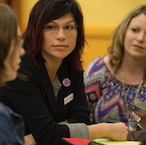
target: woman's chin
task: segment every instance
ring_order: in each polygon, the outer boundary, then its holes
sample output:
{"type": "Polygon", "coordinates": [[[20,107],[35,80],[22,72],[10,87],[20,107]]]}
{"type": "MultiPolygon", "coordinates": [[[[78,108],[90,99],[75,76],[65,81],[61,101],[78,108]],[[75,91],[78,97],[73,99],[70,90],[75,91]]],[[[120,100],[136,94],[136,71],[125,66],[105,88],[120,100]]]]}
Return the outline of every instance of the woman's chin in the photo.
{"type": "Polygon", "coordinates": [[[7,77],[8,78],[7,81],[11,81],[15,79],[16,79],[17,76],[17,72],[13,72],[11,76],[7,77]]]}

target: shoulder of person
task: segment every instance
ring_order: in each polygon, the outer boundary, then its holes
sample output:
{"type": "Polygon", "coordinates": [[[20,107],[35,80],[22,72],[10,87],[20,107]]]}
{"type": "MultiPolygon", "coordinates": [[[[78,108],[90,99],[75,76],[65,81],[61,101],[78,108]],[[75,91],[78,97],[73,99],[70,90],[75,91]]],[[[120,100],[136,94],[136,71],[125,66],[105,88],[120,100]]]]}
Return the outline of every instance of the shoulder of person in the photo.
{"type": "Polygon", "coordinates": [[[86,70],[84,74],[84,80],[85,88],[88,89],[86,88],[90,87],[90,85],[96,82],[100,83],[104,82],[105,78],[106,69],[105,71],[106,66],[104,60],[104,58],[107,56],[106,55],[98,57],[91,62],[86,70]]]}
{"type": "Polygon", "coordinates": [[[34,68],[35,66],[35,65],[32,59],[28,54],[24,54],[21,58],[21,65],[20,69],[27,68],[34,68]]]}
{"type": "Polygon", "coordinates": [[[67,78],[65,77],[72,79],[70,80],[74,80],[77,76],[81,76],[82,78],[83,72],[84,71],[80,71],[75,68],[74,65],[66,62],[63,62],[61,66],[58,71],[58,74],[61,81],[65,78],[67,78]]]}
{"type": "Polygon", "coordinates": [[[37,67],[36,66],[33,61],[31,57],[27,54],[26,54],[22,56],[21,59],[21,63],[20,67],[19,72],[25,75],[25,74],[29,76],[34,77],[35,75],[39,75],[40,71],[41,70],[37,67]]]}
{"type": "Polygon", "coordinates": [[[114,75],[115,70],[116,68],[110,64],[111,58],[111,56],[110,55],[106,55],[103,60],[105,64],[111,73],[114,75]]]}
{"type": "MultiPolygon", "coordinates": [[[[24,129],[24,125],[22,117],[18,114],[13,111],[12,109],[0,102],[0,116],[1,124],[8,126],[11,126],[9,129],[11,128],[13,132],[14,130],[16,131],[20,131],[21,129],[23,133],[24,132],[23,127],[24,129]]],[[[21,136],[23,137],[24,135],[22,134],[21,136]]],[[[11,132],[12,134],[14,133],[12,132],[11,132]]],[[[11,130],[7,130],[9,131],[11,130]]],[[[23,141],[23,138],[22,139],[23,141]]]]}
{"type": "Polygon", "coordinates": [[[106,56],[106,55],[102,56],[101,56],[94,59],[88,66],[84,73],[84,77],[86,78],[91,76],[93,74],[100,70],[105,66],[104,59],[106,56]]]}
{"type": "Polygon", "coordinates": [[[6,116],[5,117],[9,118],[10,114],[12,114],[13,111],[7,106],[0,102],[0,114],[4,116],[2,117],[6,116]]]}

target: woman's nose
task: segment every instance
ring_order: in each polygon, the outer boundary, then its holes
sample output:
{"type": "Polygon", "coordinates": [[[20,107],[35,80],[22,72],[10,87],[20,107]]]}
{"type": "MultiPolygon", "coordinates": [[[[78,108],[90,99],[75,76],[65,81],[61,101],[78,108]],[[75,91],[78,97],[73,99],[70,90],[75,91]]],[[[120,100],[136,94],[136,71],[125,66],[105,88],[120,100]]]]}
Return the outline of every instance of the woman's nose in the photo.
{"type": "Polygon", "coordinates": [[[57,39],[59,39],[64,40],[66,35],[65,31],[64,31],[63,27],[59,27],[56,35],[57,35],[57,39]]]}
{"type": "Polygon", "coordinates": [[[146,34],[144,32],[140,32],[142,33],[139,33],[137,39],[139,42],[143,42],[146,38],[146,34]]]}

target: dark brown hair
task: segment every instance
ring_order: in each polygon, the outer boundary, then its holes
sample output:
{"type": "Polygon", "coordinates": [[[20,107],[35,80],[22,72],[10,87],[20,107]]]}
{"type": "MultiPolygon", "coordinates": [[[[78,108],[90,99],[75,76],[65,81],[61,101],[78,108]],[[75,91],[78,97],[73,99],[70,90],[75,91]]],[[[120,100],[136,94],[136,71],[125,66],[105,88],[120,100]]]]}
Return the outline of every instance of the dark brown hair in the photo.
{"type": "Polygon", "coordinates": [[[5,69],[4,62],[4,61],[6,58],[10,48],[12,40],[15,39],[16,41],[17,37],[17,19],[16,15],[13,11],[8,5],[4,4],[0,4],[0,74],[2,74],[4,69],[5,69]]]}
{"type": "Polygon", "coordinates": [[[83,25],[83,17],[82,12],[80,6],[76,0],[39,0],[35,5],[32,10],[30,14],[28,25],[26,30],[24,34],[24,48],[28,54],[33,60],[35,64],[38,68],[41,68],[41,65],[43,61],[45,61],[42,57],[40,50],[43,43],[43,31],[45,24],[46,24],[51,21],[59,18],[64,15],[68,13],[71,13],[73,16],[77,25],[79,26],[78,29],[77,41],[76,46],[73,52],[63,60],[72,63],[77,70],[82,70],[82,66],[81,55],[83,53],[83,49],[85,44],[84,30],[83,25]]]}

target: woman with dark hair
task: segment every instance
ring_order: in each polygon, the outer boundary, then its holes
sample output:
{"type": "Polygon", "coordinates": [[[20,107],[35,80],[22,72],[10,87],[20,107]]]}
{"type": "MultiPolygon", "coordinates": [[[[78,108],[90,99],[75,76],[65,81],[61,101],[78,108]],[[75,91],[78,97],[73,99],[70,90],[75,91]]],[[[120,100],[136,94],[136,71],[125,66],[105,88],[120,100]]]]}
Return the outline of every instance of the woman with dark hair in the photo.
{"type": "MultiPolygon", "coordinates": [[[[20,63],[21,61],[20,56],[24,54],[24,49],[20,48],[21,40],[20,42],[21,37],[21,33],[19,27],[18,28],[17,18],[15,14],[9,6],[4,4],[0,4],[0,87],[6,84],[6,82],[15,79],[17,75],[17,71],[20,67],[20,63]]],[[[0,145],[20,145],[24,144],[24,126],[22,119],[19,115],[15,113],[9,108],[0,102],[0,145]]]]}
{"type": "Polygon", "coordinates": [[[122,124],[121,122],[118,133],[112,130],[112,123],[111,126],[111,131],[108,132],[109,126],[105,130],[101,130],[104,125],[87,126],[89,123],[89,113],[84,89],[83,76],[83,71],[81,57],[85,43],[82,12],[78,3],[74,0],[39,0],[32,9],[27,28],[24,34],[24,46],[26,53],[22,58],[21,66],[19,72],[27,76],[27,80],[17,79],[7,84],[6,87],[1,88],[0,91],[3,95],[0,99],[2,102],[8,105],[14,110],[18,112],[24,119],[26,126],[25,125],[26,137],[26,144],[35,139],[38,144],[43,145],[47,144],[54,145],[63,144],[62,137],[84,138],[85,139],[95,138],[105,136],[117,140],[125,140],[127,136],[127,127],[122,124]],[[8,96],[11,95],[11,98],[8,96]]]}

